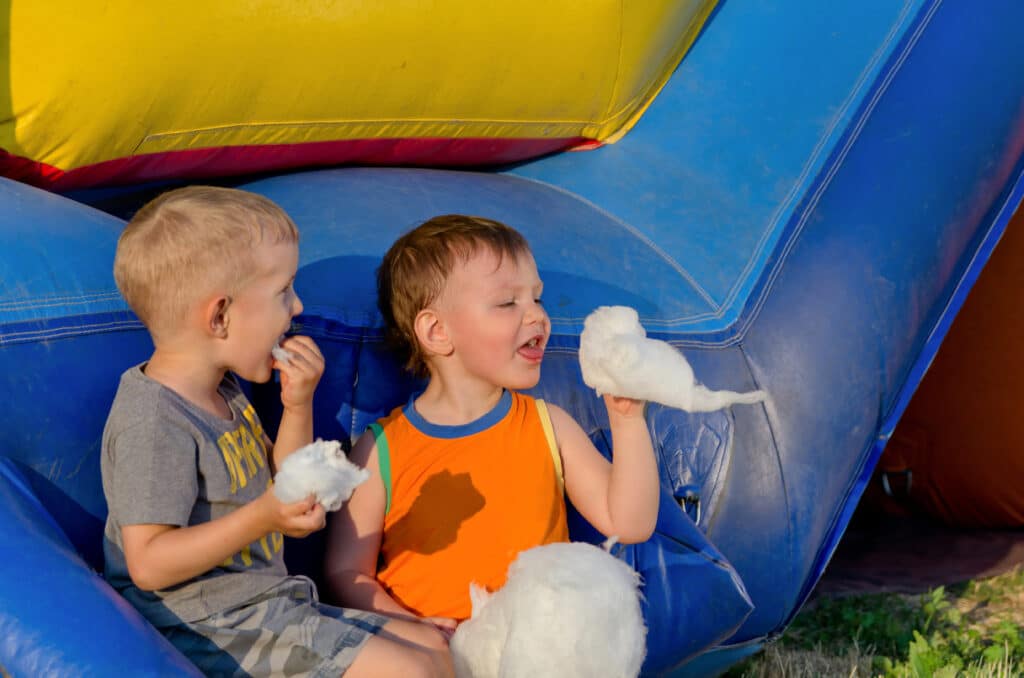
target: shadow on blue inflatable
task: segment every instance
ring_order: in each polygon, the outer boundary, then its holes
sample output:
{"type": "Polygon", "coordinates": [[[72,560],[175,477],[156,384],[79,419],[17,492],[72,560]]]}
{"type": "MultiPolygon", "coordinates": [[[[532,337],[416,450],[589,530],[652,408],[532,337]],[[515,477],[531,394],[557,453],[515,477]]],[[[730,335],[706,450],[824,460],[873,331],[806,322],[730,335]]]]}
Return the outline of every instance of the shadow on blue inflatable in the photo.
{"type": "MultiPolygon", "coordinates": [[[[537,394],[569,410],[606,454],[609,428],[599,401],[582,383],[576,358],[583,318],[599,304],[626,304],[638,309],[649,334],[684,349],[700,381],[715,389],[768,391],[772,404],[695,415],[652,405],[646,412],[659,457],[663,491],[657,533],[649,542],[625,548],[623,555],[642,574],[649,636],[645,674],[715,675],[781,632],[809,595],[837,544],[882,448],[958,308],[1022,196],[1024,58],[1017,47],[1023,9],[1014,2],[993,2],[983,17],[963,3],[877,1],[820,14],[793,7],[777,12],[726,2],[638,126],[618,144],[588,153],[563,154],[492,172],[383,168],[326,170],[231,182],[281,203],[303,231],[297,289],[307,308],[298,323],[322,346],[329,366],[316,395],[317,436],[346,439],[406,398],[415,385],[383,351],[372,274],[388,244],[409,227],[436,214],[462,212],[498,218],[521,230],[534,248],[554,329],[537,394]],[[735,45],[756,36],[758,49],[736,50],[735,45]]],[[[110,264],[125,218],[153,191],[84,192],[67,198],[0,179],[0,377],[6,397],[0,429],[0,509],[6,556],[0,560],[0,668],[6,675],[194,675],[197,671],[98,576],[105,505],[99,478],[99,435],[121,371],[148,356],[150,340],[114,288],[110,264]]],[[[289,567],[319,579],[321,544],[317,536],[287,546],[289,567]]],[[[274,385],[252,386],[252,398],[270,430],[276,421],[274,385]]],[[[573,537],[594,541],[597,536],[576,516],[573,537]]]]}

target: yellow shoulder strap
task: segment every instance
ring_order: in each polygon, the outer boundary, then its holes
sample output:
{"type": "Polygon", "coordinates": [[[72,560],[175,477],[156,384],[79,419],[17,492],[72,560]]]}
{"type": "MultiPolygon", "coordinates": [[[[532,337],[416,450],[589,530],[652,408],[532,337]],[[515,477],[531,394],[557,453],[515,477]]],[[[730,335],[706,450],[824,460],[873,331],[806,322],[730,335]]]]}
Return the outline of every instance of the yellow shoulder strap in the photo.
{"type": "Polygon", "coordinates": [[[560,490],[564,493],[564,479],[562,462],[549,413],[548,409],[544,400],[540,399],[535,399],[536,406],[555,469],[556,474],[560,490]]]}

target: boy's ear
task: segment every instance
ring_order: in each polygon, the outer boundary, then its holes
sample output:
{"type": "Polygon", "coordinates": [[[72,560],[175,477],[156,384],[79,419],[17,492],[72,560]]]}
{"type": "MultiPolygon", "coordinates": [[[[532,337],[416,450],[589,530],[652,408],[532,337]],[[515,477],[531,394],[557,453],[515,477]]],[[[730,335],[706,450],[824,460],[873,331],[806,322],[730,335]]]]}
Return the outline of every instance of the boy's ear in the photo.
{"type": "Polygon", "coordinates": [[[203,320],[206,330],[213,336],[217,338],[226,338],[228,331],[230,317],[229,312],[233,299],[229,296],[218,296],[209,300],[204,307],[204,313],[203,320]]]}
{"type": "Polygon", "coordinates": [[[414,331],[420,344],[427,354],[446,356],[453,352],[453,347],[442,320],[433,309],[427,308],[419,312],[414,321],[414,331]]]}

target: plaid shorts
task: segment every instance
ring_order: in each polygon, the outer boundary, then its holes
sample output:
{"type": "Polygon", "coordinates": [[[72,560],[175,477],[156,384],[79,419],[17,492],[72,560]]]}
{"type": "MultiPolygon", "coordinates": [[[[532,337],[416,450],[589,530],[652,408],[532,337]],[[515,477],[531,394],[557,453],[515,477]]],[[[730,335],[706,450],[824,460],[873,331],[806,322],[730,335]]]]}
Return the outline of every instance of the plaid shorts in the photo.
{"type": "Polygon", "coordinates": [[[304,676],[337,678],[351,665],[364,643],[391,619],[375,613],[339,608],[319,603],[315,586],[307,577],[293,576],[244,605],[197,621],[161,628],[163,634],[207,676],[304,676]]]}

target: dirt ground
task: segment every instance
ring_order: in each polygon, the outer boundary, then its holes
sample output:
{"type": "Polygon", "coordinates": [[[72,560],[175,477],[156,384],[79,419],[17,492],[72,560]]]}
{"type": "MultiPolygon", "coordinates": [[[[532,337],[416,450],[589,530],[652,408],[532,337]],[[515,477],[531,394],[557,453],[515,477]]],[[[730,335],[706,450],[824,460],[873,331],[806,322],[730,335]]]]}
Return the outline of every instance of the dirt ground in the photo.
{"type": "Polygon", "coordinates": [[[856,513],[816,589],[816,595],[837,595],[886,592],[918,594],[940,586],[947,586],[968,580],[992,577],[1024,566],[1024,529],[1008,530],[959,530],[946,527],[922,516],[896,516],[866,510],[856,513]]]}

